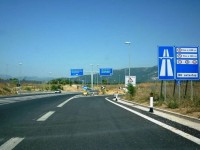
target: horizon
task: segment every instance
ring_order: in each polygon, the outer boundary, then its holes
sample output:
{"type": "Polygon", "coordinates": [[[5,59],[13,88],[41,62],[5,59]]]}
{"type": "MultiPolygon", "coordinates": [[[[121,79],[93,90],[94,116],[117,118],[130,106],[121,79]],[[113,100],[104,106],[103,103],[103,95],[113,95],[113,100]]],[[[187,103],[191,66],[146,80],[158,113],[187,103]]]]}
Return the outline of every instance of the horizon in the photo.
{"type": "MultiPolygon", "coordinates": [[[[89,74],[83,74],[82,76],[69,76],[71,77],[63,76],[58,77],[42,76],[22,76],[24,75],[20,76],[13,76],[4,74],[0,74],[0,79],[6,80],[15,78],[18,79],[20,78],[20,80],[23,79],[24,81],[24,78],[36,78],[40,81],[41,80],[50,80],[62,78],[78,78],[84,76],[91,76],[91,73],[87,73],[89,74]]],[[[127,76],[128,74],[128,69],[130,69],[126,67],[126,68],[117,69],[113,69],[113,71],[118,70],[116,71],[123,70],[127,70],[125,73],[127,76]]],[[[133,69],[150,68],[157,67],[157,65],[150,67],[138,67],[130,68],[131,70],[133,69]]],[[[100,73],[94,72],[93,71],[93,75],[99,74],[100,73]]],[[[130,74],[133,76],[134,76],[134,73],[130,74]]],[[[28,81],[31,79],[27,80],[28,81]]],[[[84,73],[84,69],[83,72],[84,73]]]]}

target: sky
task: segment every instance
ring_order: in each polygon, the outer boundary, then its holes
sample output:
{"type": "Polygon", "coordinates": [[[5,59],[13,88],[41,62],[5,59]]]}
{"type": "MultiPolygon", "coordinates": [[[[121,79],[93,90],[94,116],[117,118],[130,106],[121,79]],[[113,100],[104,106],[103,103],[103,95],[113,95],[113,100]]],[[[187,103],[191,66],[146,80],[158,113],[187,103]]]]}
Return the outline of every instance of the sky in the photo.
{"type": "Polygon", "coordinates": [[[70,69],[84,69],[84,74],[88,74],[91,69],[91,64],[93,64],[93,69],[98,71],[98,68],[110,68],[117,69],[128,68],[129,64],[129,57],[131,67],[152,67],[158,64],[158,46],[200,46],[200,0],[0,0],[0,74],[10,75],[14,77],[20,76],[57,77],[69,77],[70,69]],[[124,43],[128,41],[131,42],[130,46],[124,43]]]}

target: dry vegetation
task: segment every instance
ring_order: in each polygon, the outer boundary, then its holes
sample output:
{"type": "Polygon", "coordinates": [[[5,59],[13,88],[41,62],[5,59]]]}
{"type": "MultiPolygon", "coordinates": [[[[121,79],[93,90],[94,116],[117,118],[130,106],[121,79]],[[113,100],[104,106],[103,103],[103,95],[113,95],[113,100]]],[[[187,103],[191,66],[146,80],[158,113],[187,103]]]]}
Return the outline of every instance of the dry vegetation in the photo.
{"type": "MultiPolygon", "coordinates": [[[[10,83],[0,83],[0,96],[5,96],[16,95],[18,92],[19,91],[19,87],[16,87],[16,84],[10,83]]],[[[49,85],[45,84],[38,84],[24,83],[22,87],[21,88],[21,92],[34,92],[47,91],[49,89],[49,85]]]]}
{"type": "Polygon", "coordinates": [[[132,98],[130,98],[126,96],[126,98],[130,100],[144,105],[149,106],[149,101],[150,93],[154,93],[154,106],[160,108],[180,113],[186,115],[192,116],[198,118],[200,118],[200,83],[198,82],[194,82],[193,80],[193,96],[191,96],[191,92],[190,87],[191,89],[191,83],[188,82],[187,88],[186,86],[186,82],[183,82],[180,87],[180,99],[179,96],[179,88],[177,85],[175,88],[175,93],[174,90],[174,83],[170,81],[166,83],[166,98],[165,100],[164,91],[164,83],[163,86],[163,92],[161,95],[161,84],[160,82],[150,83],[144,83],[137,85],[136,90],[137,90],[136,95],[132,98]]]}

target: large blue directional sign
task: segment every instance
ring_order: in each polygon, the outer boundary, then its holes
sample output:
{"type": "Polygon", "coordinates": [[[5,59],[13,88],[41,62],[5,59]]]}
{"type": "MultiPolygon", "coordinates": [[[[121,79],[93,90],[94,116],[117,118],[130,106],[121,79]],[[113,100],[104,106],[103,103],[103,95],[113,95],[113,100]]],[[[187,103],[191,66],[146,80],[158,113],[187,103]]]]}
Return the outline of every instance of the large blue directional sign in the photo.
{"type": "Polygon", "coordinates": [[[83,69],[71,69],[71,76],[83,76],[83,69]]]}
{"type": "Polygon", "coordinates": [[[175,47],[175,53],[176,75],[176,79],[179,80],[199,80],[199,62],[198,51],[198,47],[175,47]]]}
{"type": "Polygon", "coordinates": [[[159,46],[158,49],[158,76],[159,80],[174,80],[174,52],[174,47],[172,46],[159,46]]]}
{"type": "Polygon", "coordinates": [[[111,68],[100,68],[100,76],[111,76],[113,73],[113,69],[111,68]]]}

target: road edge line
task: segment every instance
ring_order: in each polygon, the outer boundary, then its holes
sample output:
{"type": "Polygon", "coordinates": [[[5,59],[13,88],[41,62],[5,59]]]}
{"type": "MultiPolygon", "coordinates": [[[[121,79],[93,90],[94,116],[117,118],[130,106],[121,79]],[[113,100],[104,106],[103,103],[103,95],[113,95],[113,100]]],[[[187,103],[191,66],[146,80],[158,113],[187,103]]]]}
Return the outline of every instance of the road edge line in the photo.
{"type": "Polygon", "coordinates": [[[122,108],[135,114],[154,123],[166,129],[179,135],[199,145],[200,145],[200,139],[194,136],[184,132],[178,129],[168,125],[152,118],[142,114],[129,108],[119,104],[112,101],[107,98],[104,98],[108,101],[122,108]]]}

